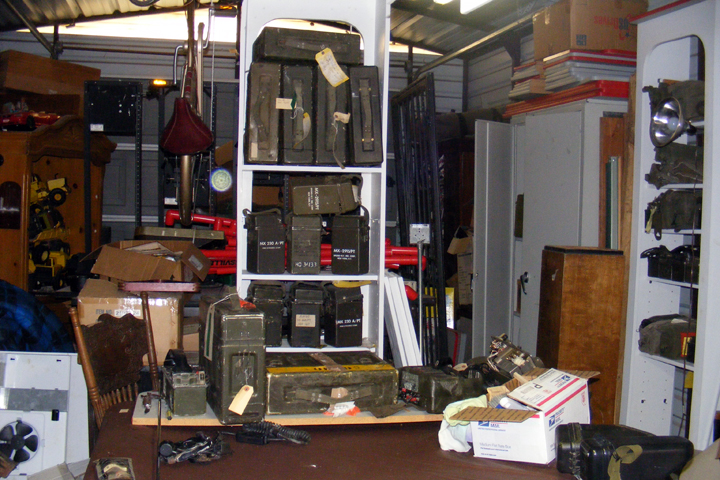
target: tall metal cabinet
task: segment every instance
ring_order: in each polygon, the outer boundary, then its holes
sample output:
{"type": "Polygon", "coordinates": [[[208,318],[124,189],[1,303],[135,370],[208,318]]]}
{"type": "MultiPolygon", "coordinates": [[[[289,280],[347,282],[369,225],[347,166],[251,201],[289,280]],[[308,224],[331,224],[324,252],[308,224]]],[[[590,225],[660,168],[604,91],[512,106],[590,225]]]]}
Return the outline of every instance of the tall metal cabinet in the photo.
{"type": "MultiPolygon", "coordinates": [[[[382,355],[383,347],[384,260],[386,177],[386,161],[377,167],[349,167],[342,170],[338,167],[324,166],[252,165],[244,163],[243,148],[238,148],[238,225],[244,225],[243,209],[251,209],[253,177],[254,172],[361,174],[363,179],[362,194],[362,203],[370,214],[370,267],[368,275],[346,276],[325,274],[315,275],[261,275],[249,273],[246,269],[247,230],[238,228],[238,265],[237,288],[240,295],[244,298],[251,280],[305,281],[368,280],[370,284],[362,287],[364,300],[363,345],[382,355]]],[[[381,85],[383,153],[387,151],[387,114],[390,22],[390,0],[310,0],[305,2],[282,0],[246,0],[243,4],[241,13],[239,67],[239,140],[243,139],[246,120],[247,77],[252,61],[253,44],[266,24],[274,19],[298,19],[320,21],[342,22],[350,25],[362,35],[365,65],[378,65],[381,85]]]]}
{"type": "MultiPolygon", "coordinates": [[[[720,0],[707,0],[703,2],[690,2],[666,13],[648,16],[639,22],[633,220],[633,230],[621,417],[622,423],[658,434],[682,434],[673,418],[686,410],[678,393],[689,370],[694,372],[690,399],[689,437],[697,449],[705,449],[712,441],[712,428],[720,392],[720,318],[720,276],[716,273],[720,263],[720,167],[716,140],[720,138],[720,123],[715,113],[720,112],[720,93],[717,82],[720,75],[720,0]],[[644,180],[655,156],[648,132],[651,115],[648,97],[641,91],[644,85],[656,86],[659,79],[686,80],[695,78],[700,41],[704,48],[705,94],[704,172],[702,216],[700,247],[699,283],[695,285],[664,281],[648,277],[647,259],[640,259],[640,253],[646,249],[660,244],[651,233],[645,233],[644,214],[645,207],[661,192],[644,180]],[[638,348],[638,328],[642,320],[654,315],[677,313],[685,308],[693,290],[697,290],[697,329],[695,363],[688,365],[641,353],[638,348]]],[[[663,232],[662,243],[671,249],[688,241],[687,232],[663,232]]],[[[679,138],[679,142],[686,143],[688,138],[679,138]]]]}
{"type": "Polygon", "coordinates": [[[627,100],[592,98],[515,116],[510,125],[484,121],[476,121],[474,242],[473,299],[473,355],[485,355],[492,337],[507,332],[514,343],[534,353],[537,341],[542,253],[545,245],[598,246],[600,182],[600,121],[603,116],[614,116],[627,112],[627,100]],[[513,207],[519,193],[524,195],[523,217],[515,221],[513,207]],[[522,224],[522,238],[513,236],[514,223],[522,224]]]}

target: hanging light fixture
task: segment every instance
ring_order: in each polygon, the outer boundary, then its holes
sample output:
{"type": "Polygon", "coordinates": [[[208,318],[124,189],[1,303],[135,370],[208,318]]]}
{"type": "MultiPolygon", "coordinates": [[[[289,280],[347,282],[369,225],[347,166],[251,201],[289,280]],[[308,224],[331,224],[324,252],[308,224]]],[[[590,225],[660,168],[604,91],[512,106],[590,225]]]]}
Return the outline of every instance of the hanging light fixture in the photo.
{"type": "Polygon", "coordinates": [[[650,125],[650,137],[653,144],[659,148],[664,147],[686,133],[692,135],[696,134],[703,127],[704,103],[704,83],[700,81],[689,81],[685,82],[679,82],[653,90],[658,93],[663,92],[670,95],[653,104],[652,115],[650,125]]]}

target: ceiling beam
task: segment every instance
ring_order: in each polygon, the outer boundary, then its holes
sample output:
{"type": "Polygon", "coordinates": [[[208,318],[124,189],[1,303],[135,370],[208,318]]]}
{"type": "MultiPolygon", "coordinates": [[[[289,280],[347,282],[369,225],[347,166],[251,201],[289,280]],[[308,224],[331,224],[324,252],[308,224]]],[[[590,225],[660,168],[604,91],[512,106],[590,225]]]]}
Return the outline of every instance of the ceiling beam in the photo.
{"type": "Polygon", "coordinates": [[[503,39],[508,34],[529,24],[532,25],[533,14],[531,13],[523,17],[516,21],[511,23],[472,43],[453,52],[443,56],[430,63],[425,65],[417,71],[417,76],[456,58],[463,58],[479,48],[487,46],[489,44],[495,44],[503,39]]]}
{"type": "Polygon", "coordinates": [[[479,18],[471,16],[470,17],[460,14],[458,0],[445,5],[438,4],[431,0],[414,1],[412,0],[396,0],[392,3],[391,7],[398,10],[421,15],[426,17],[479,31],[482,33],[492,31],[492,28],[479,20],[479,18]]]}

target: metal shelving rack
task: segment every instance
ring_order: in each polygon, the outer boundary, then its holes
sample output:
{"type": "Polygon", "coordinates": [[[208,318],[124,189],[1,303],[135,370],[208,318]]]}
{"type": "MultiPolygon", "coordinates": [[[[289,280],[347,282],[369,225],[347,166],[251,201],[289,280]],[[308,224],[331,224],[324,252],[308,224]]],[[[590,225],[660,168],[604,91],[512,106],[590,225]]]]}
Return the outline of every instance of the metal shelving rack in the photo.
{"type": "MultiPolygon", "coordinates": [[[[363,287],[364,300],[363,345],[383,356],[384,261],[386,174],[386,161],[380,167],[342,169],[329,166],[245,165],[244,160],[244,148],[238,148],[238,197],[237,209],[239,226],[244,225],[243,209],[251,209],[253,177],[253,172],[300,173],[360,173],[363,178],[362,201],[370,216],[370,271],[368,275],[346,276],[326,274],[303,276],[286,274],[276,275],[262,275],[250,274],[246,269],[246,251],[247,237],[245,228],[238,228],[238,262],[237,291],[244,299],[251,279],[288,281],[370,280],[371,284],[363,287]]],[[[289,2],[285,0],[247,0],[243,2],[241,14],[239,68],[240,73],[238,106],[239,128],[238,138],[243,140],[246,117],[247,77],[252,61],[253,44],[266,24],[278,18],[341,22],[351,25],[363,36],[365,65],[378,65],[383,104],[382,115],[383,152],[387,152],[387,111],[389,62],[390,0],[314,0],[310,2],[289,2]]]]}
{"type": "MultiPolygon", "coordinates": [[[[638,22],[638,56],[633,217],[633,229],[621,416],[622,423],[657,434],[683,434],[673,424],[673,410],[683,406],[675,391],[684,386],[677,381],[693,371],[692,394],[684,400],[689,403],[689,438],[697,449],[704,450],[712,441],[712,429],[720,392],[720,376],[717,372],[720,361],[720,320],[716,317],[720,309],[720,277],[715,269],[720,266],[720,191],[719,152],[714,139],[720,138],[720,123],[714,113],[720,112],[720,93],[717,82],[720,75],[720,0],[708,0],[701,2],[688,2],[671,10],[647,15],[638,22]],[[705,92],[704,173],[699,281],[697,285],[658,281],[647,276],[647,259],[640,259],[640,252],[660,243],[652,235],[644,232],[644,209],[660,192],[644,181],[655,156],[648,132],[651,115],[648,97],[642,91],[643,85],[657,86],[659,79],[686,80],[693,78],[693,71],[697,71],[693,57],[693,42],[699,40],[704,48],[705,92]],[[688,365],[641,353],[638,348],[638,328],[642,320],[654,315],[676,313],[682,308],[683,298],[691,297],[693,289],[697,289],[697,329],[695,363],[688,365]]],[[[662,243],[671,249],[685,242],[685,235],[663,235],[662,243]]]]}

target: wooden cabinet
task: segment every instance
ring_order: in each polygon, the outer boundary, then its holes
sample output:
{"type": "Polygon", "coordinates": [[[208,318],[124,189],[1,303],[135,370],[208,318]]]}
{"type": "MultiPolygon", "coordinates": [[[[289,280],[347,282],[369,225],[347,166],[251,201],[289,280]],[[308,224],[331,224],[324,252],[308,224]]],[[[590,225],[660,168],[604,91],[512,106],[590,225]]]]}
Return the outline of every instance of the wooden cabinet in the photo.
{"type": "Polygon", "coordinates": [[[621,346],[624,257],[621,251],[587,247],[563,247],[547,246],[542,253],[542,259],[537,354],[547,366],[561,369],[599,371],[600,375],[590,384],[592,423],[607,424],[616,424],[616,399],[619,393],[619,358],[621,346]]]}
{"type": "MultiPolygon", "coordinates": [[[[84,251],[85,232],[84,217],[85,208],[83,119],[76,116],[65,116],[52,125],[39,128],[31,132],[0,132],[0,244],[4,250],[0,258],[0,278],[23,289],[28,289],[28,230],[30,218],[30,186],[33,173],[39,175],[41,179],[66,178],[70,191],[65,202],[57,208],[62,216],[69,233],[68,241],[72,255],[84,251]]],[[[97,248],[100,244],[102,205],[102,188],[105,164],[110,161],[110,155],[116,145],[101,134],[93,134],[91,145],[92,162],[90,171],[92,208],[92,247],[97,248]]]]}

